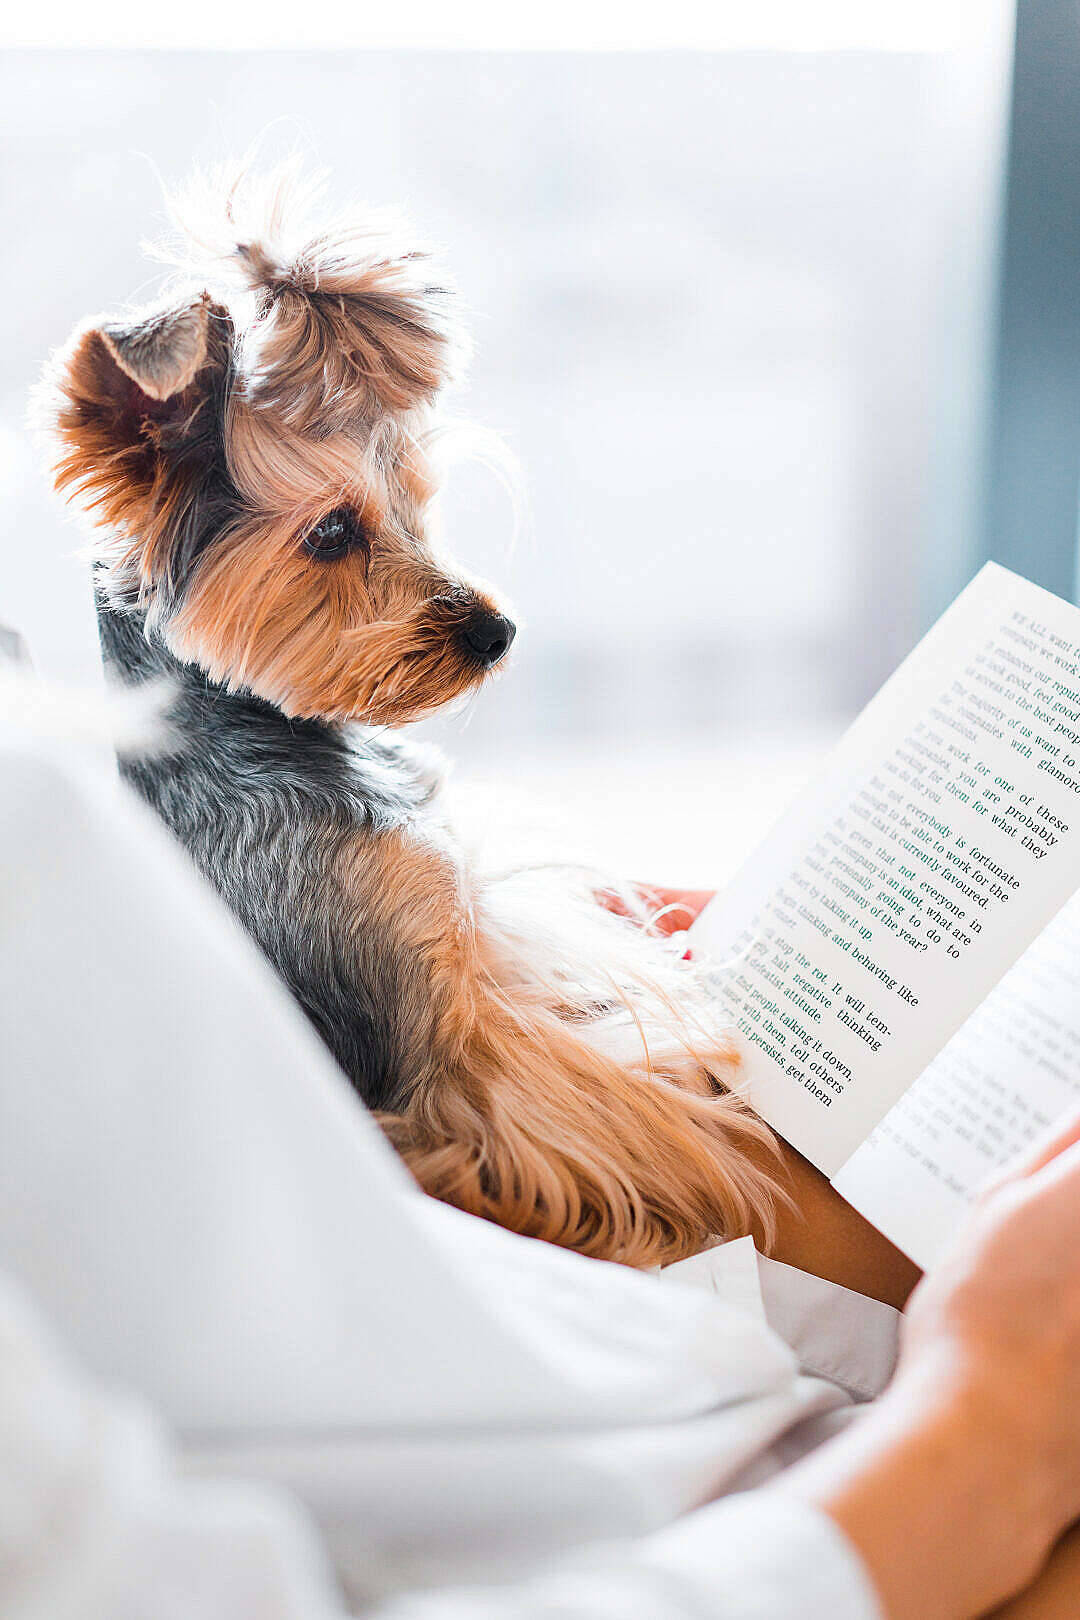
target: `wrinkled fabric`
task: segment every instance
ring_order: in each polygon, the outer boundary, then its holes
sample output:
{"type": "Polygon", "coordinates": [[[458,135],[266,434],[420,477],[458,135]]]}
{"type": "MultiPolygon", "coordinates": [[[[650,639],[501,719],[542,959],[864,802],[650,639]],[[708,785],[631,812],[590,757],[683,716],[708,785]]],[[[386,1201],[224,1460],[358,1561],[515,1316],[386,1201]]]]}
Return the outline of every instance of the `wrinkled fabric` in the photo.
{"type": "Polygon", "coordinates": [[[852,1386],[807,1364],[770,1324],[753,1250],[735,1245],[704,1286],[640,1275],[520,1238],[426,1199],[417,1191],[268,967],[159,827],[110,779],[22,747],[0,752],[0,1014],[7,1044],[0,1082],[0,1264],[12,1326],[0,1359],[0,1500],[20,1505],[3,1523],[0,1594],[4,1614],[294,1615],[423,1603],[428,1614],[609,1614],[758,1616],[787,1613],[776,1594],[798,1592],[800,1614],[860,1618],[875,1612],[865,1576],[828,1520],[766,1489],[683,1514],[789,1454],[793,1436],[851,1407],[852,1386]],[[49,1324],[65,1352],[47,1351],[21,1300],[49,1324]],[[474,1581],[513,1583],[482,1599],[445,1590],[474,1581]]]}

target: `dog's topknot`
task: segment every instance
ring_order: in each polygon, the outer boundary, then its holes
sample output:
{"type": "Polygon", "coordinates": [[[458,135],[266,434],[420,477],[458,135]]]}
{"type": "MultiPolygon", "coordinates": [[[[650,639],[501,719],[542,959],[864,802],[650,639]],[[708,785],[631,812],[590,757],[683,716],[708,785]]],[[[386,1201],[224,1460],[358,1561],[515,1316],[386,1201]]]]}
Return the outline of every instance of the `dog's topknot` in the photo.
{"type": "Polygon", "coordinates": [[[326,189],[325,175],[304,176],[294,159],[261,176],[245,166],[203,174],[171,200],[171,213],[180,233],[179,243],[150,249],[232,304],[238,292],[254,297],[248,319],[237,319],[243,345],[237,381],[251,407],[272,412],[298,432],[332,433],[360,415],[370,421],[387,412],[397,414],[431,404],[442,387],[461,373],[466,345],[451,315],[451,295],[444,278],[432,276],[429,254],[399,245],[404,235],[388,218],[367,212],[322,226],[314,224],[326,189]]]}

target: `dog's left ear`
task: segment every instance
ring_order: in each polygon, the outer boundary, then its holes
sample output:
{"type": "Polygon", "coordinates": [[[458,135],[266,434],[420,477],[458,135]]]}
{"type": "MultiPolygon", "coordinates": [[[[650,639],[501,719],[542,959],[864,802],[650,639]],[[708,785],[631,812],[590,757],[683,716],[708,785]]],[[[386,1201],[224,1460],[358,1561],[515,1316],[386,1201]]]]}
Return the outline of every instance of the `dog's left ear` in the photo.
{"type": "Polygon", "coordinates": [[[43,390],[39,414],[58,449],[54,466],[56,488],[75,496],[105,532],[96,550],[106,592],[116,601],[145,603],[159,586],[176,585],[204,542],[211,516],[218,517],[229,486],[224,464],[222,421],[232,357],[232,326],[227,312],[204,293],[121,320],[98,320],[83,325],[53,362],[43,390]]]}

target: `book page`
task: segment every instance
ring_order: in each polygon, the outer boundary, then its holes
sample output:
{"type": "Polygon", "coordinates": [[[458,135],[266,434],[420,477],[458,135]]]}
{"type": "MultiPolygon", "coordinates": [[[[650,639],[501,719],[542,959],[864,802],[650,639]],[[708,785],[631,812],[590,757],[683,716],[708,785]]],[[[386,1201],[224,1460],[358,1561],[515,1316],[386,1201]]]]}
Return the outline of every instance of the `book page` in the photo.
{"type": "Polygon", "coordinates": [[[1080,1109],[1080,898],[1074,897],[1042,933],[834,1178],[838,1190],[922,1267],[931,1264],[985,1182],[1038,1138],[1045,1135],[1063,1114],[1080,1109]]]}
{"type": "Polygon", "coordinates": [[[733,883],[707,907],[689,934],[695,953],[715,963],[717,989],[742,1034],[749,1094],[756,1108],[790,1143],[832,1177],[839,1170],[1080,884],[1080,611],[991,563],[982,570],[850,728],[819,777],[778,824],[733,883]]]}

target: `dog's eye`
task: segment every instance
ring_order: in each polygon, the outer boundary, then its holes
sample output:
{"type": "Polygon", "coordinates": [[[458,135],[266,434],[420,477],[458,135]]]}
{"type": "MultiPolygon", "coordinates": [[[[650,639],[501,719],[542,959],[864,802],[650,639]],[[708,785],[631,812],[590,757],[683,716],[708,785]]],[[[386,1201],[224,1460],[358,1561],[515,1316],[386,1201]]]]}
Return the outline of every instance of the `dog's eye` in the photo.
{"type": "Polygon", "coordinates": [[[340,557],[351,550],[367,544],[366,536],[357,515],[348,508],[337,508],[327,514],[305,536],[303,544],[309,554],[322,560],[340,557]]]}

